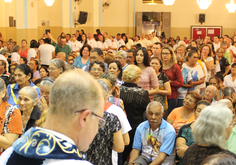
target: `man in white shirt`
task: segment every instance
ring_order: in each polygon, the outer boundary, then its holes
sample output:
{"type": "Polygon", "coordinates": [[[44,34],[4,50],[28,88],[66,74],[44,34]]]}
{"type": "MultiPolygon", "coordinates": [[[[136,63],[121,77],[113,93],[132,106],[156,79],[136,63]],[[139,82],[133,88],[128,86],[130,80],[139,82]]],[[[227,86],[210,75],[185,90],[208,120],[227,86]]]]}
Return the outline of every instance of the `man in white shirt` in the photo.
{"type": "Polygon", "coordinates": [[[143,45],[142,46],[143,43],[141,41],[139,36],[137,35],[135,35],[135,41],[133,43],[134,45],[139,44],[141,44],[142,47],[143,45]]]}
{"type": "Polygon", "coordinates": [[[106,44],[107,43],[108,48],[109,50],[112,45],[112,41],[108,38],[108,33],[106,32],[104,32],[103,35],[105,39],[106,44]]]}
{"type": "Polygon", "coordinates": [[[152,38],[152,41],[153,43],[160,42],[160,41],[155,34],[154,30],[152,33],[153,40],[152,38]]]}
{"type": "Polygon", "coordinates": [[[66,37],[66,43],[71,49],[72,44],[70,40],[71,38],[71,34],[67,33],[65,39],[66,37]]]}
{"type": "Polygon", "coordinates": [[[63,165],[67,164],[73,165],[77,164],[84,165],[92,165],[87,160],[86,162],[83,152],[87,151],[91,142],[92,142],[99,128],[103,127],[105,120],[103,116],[105,101],[104,102],[105,95],[101,86],[90,74],[80,70],[72,70],[62,74],[56,79],[50,93],[50,111],[48,111],[47,117],[43,128],[37,127],[36,128],[32,127],[23,135],[9,148],[0,156],[0,165],[13,164],[19,164],[19,159],[22,164],[35,165],[39,164],[48,165],[63,165]]]}
{"type": "Polygon", "coordinates": [[[97,47],[97,43],[93,37],[93,32],[91,31],[89,31],[88,36],[87,42],[92,48],[96,48],[97,47]]]}
{"type": "Polygon", "coordinates": [[[214,38],[214,42],[213,43],[215,52],[218,48],[220,48],[221,45],[220,40],[218,35],[215,35],[214,38]]]}
{"type": "Polygon", "coordinates": [[[141,45],[146,48],[149,46],[148,39],[147,41],[145,33],[142,33],[141,40],[140,40],[142,44],[141,45]]]}
{"type": "MultiPolygon", "coordinates": [[[[130,38],[128,33],[125,34],[128,40],[128,44],[131,46],[134,45],[133,40],[130,38]]],[[[129,50],[131,48],[130,46],[129,50]]]]}
{"type": "Polygon", "coordinates": [[[82,46],[81,44],[77,39],[75,34],[72,34],[72,38],[71,47],[70,47],[72,52],[75,51],[79,56],[79,52],[82,46]]]}
{"type": "Polygon", "coordinates": [[[118,48],[122,46],[122,45],[126,45],[125,44],[123,40],[122,38],[121,40],[121,34],[119,33],[118,32],[116,40],[117,46],[118,48]]]}

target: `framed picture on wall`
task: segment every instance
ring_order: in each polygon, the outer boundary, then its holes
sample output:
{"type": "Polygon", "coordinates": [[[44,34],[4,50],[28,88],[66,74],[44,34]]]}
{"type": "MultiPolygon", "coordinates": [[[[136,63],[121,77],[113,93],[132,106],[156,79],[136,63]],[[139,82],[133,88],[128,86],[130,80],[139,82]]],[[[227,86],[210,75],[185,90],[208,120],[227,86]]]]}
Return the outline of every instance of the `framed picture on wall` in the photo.
{"type": "Polygon", "coordinates": [[[201,37],[201,39],[204,39],[206,35],[208,35],[212,37],[213,39],[214,35],[219,35],[221,38],[222,32],[222,26],[191,26],[191,38],[194,40],[200,39],[198,38],[201,37]]]}

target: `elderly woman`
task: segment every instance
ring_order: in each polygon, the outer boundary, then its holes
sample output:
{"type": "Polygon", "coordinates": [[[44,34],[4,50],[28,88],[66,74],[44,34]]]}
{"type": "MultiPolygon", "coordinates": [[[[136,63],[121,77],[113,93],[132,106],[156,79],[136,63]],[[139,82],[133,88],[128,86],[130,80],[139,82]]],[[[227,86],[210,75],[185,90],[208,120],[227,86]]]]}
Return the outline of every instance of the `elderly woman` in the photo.
{"type": "Polygon", "coordinates": [[[95,79],[99,79],[102,73],[105,72],[105,66],[103,62],[98,61],[94,61],[90,63],[89,66],[89,73],[93,76],[94,76],[95,79]]]}
{"type": "Polygon", "coordinates": [[[8,98],[4,81],[1,78],[0,81],[0,109],[1,113],[0,120],[0,128],[1,132],[0,139],[0,154],[3,153],[1,152],[11,146],[14,141],[22,134],[22,125],[21,114],[19,110],[14,106],[13,106],[6,102],[8,98]]]}
{"type": "Polygon", "coordinates": [[[112,60],[112,61],[108,63],[108,72],[113,73],[115,74],[117,78],[116,81],[116,85],[120,86],[121,85],[125,82],[122,81],[122,71],[123,73],[122,67],[120,62],[116,60],[112,60]]]}
{"type": "Polygon", "coordinates": [[[14,84],[9,84],[7,88],[7,91],[9,98],[7,102],[12,105],[17,105],[18,109],[19,108],[18,104],[18,100],[17,99],[19,95],[19,91],[24,87],[29,86],[35,88],[37,92],[38,96],[39,99],[40,97],[40,89],[35,86],[36,85],[32,83],[31,79],[33,78],[33,74],[31,69],[30,69],[28,65],[22,64],[20,65],[19,65],[15,68],[14,75],[16,83],[14,84]]]}
{"type": "Polygon", "coordinates": [[[151,67],[150,66],[148,53],[146,48],[142,47],[138,49],[137,52],[134,63],[136,65],[142,70],[142,72],[138,86],[144,88],[142,89],[148,90],[150,99],[152,102],[154,99],[153,95],[158,93],[159,89],[159,84],[157,76],[154,69],[151,67]]]}
{"type": "Polygon", "coordinates": [[[193,124],[192,131],[194,139],[196,143],[188,148],[185,153],[183,159],[183,165],[188,165],[190,161],[192,165],[197,165],[201,164],[203,160],[209,156],[214,154],[223,153],[231,155],[236,159],[236,155],[229,151],[225,149],[226,147],[226,142],[228,139],[232,131],[232,129],[234,125],[232,122],[232,112],[228,107],[221,103],[216,104],[218,105],[213,106],[209,106],[203,109],[196,121],[193,124]]]}
{"type": "Polygon", "coordinates": [[[19,54],[20,50],[20,46],[18,45],[17,45],[13,47],[11,55],[11,62],[12,64],[16,63],[20,64],[20,55],[19,54]]]}
{"type": "MultiPolygon", "coordinates": [[[[111,155],[112,157],[112,149],[117,152],[123,152],[124,148],[124,142],[122,136],[121,129],[121,125],[119,120],[117,116],[113,114],[104,111],[104,115],[103,117],[105,120],[104,126],[100,128],[99,128],[98,132],[90,146],[86,154],[88,161],[94,164],[112,164],[111,159],[112,161],[111,155]]],[[[108,80],[103,79],[99,79],[98,81],[105,90],[106,92],[106,96],[105,101],[107,101],[110,91],[110,86],[111,86],[108,80]]]]}
{"type": "Polygon", "coordinates": [[[90,56],[91,46],[87,44],[84,44],[82,48],[80,50],[80,56],[76,57],[74,61],[73,66],[77,68],[81,68],[81,69],[86,66],[90,64],[90,56]]]}
{"type": "Polygon", "coordinates": [[[49,76],[55,79],[62,73],[66,70],[65,64],[63,60],[59,59],[54,59],[50,62],[48,70],[49,72],[49,76]]]}
{"type": "Polygon", "coordinates": [[[179,66],[176,62],[176,57],[173,50],[170,46],[165,46],[167,47],[163,47],[161,53],[161,57],[163,64],[163,72],[167,74],[170,82],[171,88],[171,95],[167,97],[168,99],[168,112],[170,115],[171,111],[177,106],[177,104],[178,88],[182,86],[183,84],[183,79],[181,70],[179,66]]]}
{"type": "Polygon", "coordinates": [[[18,96],[19,103],[19,107],[22,112],[22,116],[23,132],[25,132],[30,128],[35,126],[35,122],[40,118],[41,114],[41,112],[38,108],[37,104],[38,100],[37,91],[32,87],[23,87],[19,92],[19,98],[18,96]]]}
{"type": "Polygon", "coordinates": [[[198,101],[202,100],[202,97],[197,93],[193,91],[191,91],[187,93],[185,98],[183,102],[183,107],[179,107],[174,109],[169,115],[167,118],[167,122],[169,122],[175,128],[176,132],[176,134],[182,125],[191,123],[195,120],[195,116],[194,115],[193,110],[195,106],[198,101]]]}
{"type": "Polygon", "coordinates": [[[145,111],[147,106],[150,101],[148,91],[145,90],[137,85],[139,83],[141,74],[142,72],[140,68],[134,65],[128,65],[124,71],[123,74],[122,78],[124,82],[124,84],[119,87],[120,89],[120,97],[123,101],[124,103],[124,107],[126,111],[127,117],[129,121],[132,128],[133,129],[129,132],[130,140],[130,145],[126,147],[122,157],[124,163],[127,159],[127,158],[132,149],[133,140],[136,129],[139,124],[144,121],[143,118],[143,114],[145,111]]]}
{"type": "MultiPolygon", "coordinates": [[[[179,164],[181,165],[183,160],[182,158],[183,158],[185,152],[188,148],[190,146],[193,144],[195,144],[192,133],[192,127],[193,123],[189,123],[189,124],[184,125],[179,129],[176,140],[176,144],[177,154],[180,158],[180,160],[179,164]]],[[[206,101],[202,100],[198,102],[197,102],[194,108],[194,113],[195,119],[197,119],[201,111],[206,107],[210,105],[210,103],[206,101]]]]}

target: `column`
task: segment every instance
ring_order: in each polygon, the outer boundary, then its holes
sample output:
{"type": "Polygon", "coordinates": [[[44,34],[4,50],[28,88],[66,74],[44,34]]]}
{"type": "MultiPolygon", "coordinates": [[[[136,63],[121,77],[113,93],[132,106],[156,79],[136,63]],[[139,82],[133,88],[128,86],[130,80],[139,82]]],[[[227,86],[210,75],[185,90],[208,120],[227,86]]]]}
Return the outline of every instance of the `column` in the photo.
{"type": "Polygon", "coordinates": [[[93,31],[95,34],[96,30],[97,29],[101,27],[101,0],[93,0],[93,31]]]}
{"type": "Polygon", "coordinates": [[[72,11],[73,11],[72,6],[72,0],[62,0],[62,31],[66,33],[72,33],[71,30],[72,26],[73,28],[72,11]]]}

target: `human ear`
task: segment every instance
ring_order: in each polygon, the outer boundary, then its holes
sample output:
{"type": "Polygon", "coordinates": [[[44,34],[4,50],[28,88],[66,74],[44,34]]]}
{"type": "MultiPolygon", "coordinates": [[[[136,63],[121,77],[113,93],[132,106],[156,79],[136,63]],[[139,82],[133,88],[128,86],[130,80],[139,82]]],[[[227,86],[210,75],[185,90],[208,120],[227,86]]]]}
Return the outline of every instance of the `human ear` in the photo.
{"type": "Polygon", "coordinates": [[[78,119],[80,127],[84,128],[85,127],[86,127],[87,122],[88,124],[90,113],[91,115],[91,111],[90,110],[87,110],[80,112],[80,115],[78,119]]]}

